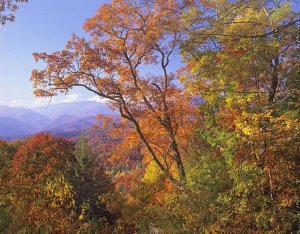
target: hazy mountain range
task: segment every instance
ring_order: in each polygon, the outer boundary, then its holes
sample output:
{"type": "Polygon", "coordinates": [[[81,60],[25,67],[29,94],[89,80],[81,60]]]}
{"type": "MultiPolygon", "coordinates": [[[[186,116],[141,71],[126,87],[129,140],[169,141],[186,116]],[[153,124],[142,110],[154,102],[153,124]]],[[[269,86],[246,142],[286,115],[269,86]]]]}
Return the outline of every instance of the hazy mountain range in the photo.
{"type": "Polygon", "coordinates": [[[103,103],[84,101],[85,102],[62,103],[49,105],[45,107],[29,108],[16,108],[0,105],[0,138],[9,139],[13,139],[20,138],[37,133],[42,131],[46,131],[56,135],[71,136],[71,137],[90,127],[97,122],[95,117],[99,114],[110,115],[114,113],[103,103]]]}

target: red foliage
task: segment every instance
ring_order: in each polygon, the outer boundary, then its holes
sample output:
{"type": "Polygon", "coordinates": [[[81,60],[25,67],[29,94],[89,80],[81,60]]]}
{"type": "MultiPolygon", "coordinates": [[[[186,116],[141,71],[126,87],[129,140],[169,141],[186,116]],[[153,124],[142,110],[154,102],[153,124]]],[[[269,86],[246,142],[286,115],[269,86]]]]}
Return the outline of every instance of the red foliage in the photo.
{"type": "Polygon", "coordinates": [[[29,138],[24,145],[20,146],[13,158],[13,164],[12,171],[13,175],[21,174],[27,176],[31,177],[35,182],[39,182],[43,178],[44,178],[56,172],[64,171],[68,161],[74,160],[74,157],[72,153],[74,147],[74,143],[61,137],[55,138],[51,135],[47,133],[42,133],[29,138]]]}

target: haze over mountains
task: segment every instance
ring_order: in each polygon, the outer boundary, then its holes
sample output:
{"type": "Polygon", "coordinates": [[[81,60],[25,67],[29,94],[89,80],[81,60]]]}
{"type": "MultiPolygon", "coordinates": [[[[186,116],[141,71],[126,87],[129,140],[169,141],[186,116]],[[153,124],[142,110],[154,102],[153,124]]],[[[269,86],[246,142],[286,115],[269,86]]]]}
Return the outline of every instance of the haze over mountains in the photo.
{"type": "Polygon", "coordinates": [[[28,108],[16,108],[0,105],[0,138],[9,139],[13,139],[20,138],[37,133],[42,131],[46,131],[56,135],[71,136],[80,133],[81,130],[87,129],[97,122],[95,117],[99,114],[110,115],[114,113],[103,103],[87,101],[82,102],[64,103],[54,104],[44,107],[39,107],[30,109],[28,108]]]}

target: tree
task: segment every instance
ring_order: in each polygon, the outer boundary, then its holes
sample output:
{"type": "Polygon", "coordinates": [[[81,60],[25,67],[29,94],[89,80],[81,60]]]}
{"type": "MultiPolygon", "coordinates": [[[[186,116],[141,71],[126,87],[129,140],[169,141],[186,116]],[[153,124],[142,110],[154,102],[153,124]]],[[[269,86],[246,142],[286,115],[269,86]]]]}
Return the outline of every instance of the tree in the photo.
{"type": "Polygon", "coordinates": [[[3,26],[7,21],[12,22],[15,20],[14,12],[19,8],[17,3],[28,2],[28,0],[1,0],[0,3],[0,21],[3,26]]]}
{"type": "Polygon", "coordinates": [[[25,143],[20,146],[13,157],[11,171],[11,179],[6,185],[6,189],[9,193],[8,200],[8,204],[10,204],[10,214],[12,218],[12,222],[9,230],[14,232],[26,228],[30,232],[40,232],[44,229],[51,230],[55,232],[65,231],[74,229],[74,217],[72,214],[75,208],[74,193],[73,187],[67,174],[70,170],[70,166],[74,160],[74,144],[70,141],[59,138],[54,138],[51,134],[42,133],[28,139],[25,143]]]}
{"type": "Polygon", "coordinates": [[[18,146],[19,146],[19,142],[11,143],[0,140],[0,185],[2,185],[2,180],[4,181],[6,180],[9,173],[9,169],[11,166],[13,156],[17,150],[18,146]]]}
{"type": "Polygon", "coordinates": [[[0,142],[0,153],[1,159],[0,181],[1,185],[0,198],[0,232],[28,232],[32,233],[43,232],[74,232],[100,230],[105,233],[108,228],[108,222],[113,223],[114,217],[107,210],[104,204],[100,202],[99,196],[103,195],[114,190],[109,177],[105,174],[102,166],[95,155],[91,153],[85,140],[81,140],[78,146],[74,147],[74,143],[59,137],[55,139],[51,134],[42,133],[29,138],[26,141],[13,143],[0,142]]]}
{"type": "Polygon", "coordinates": [[[0,185],[1,189],[0,194],[0,231],[1,233],[5,231],[8,227],[10,223],[12,220],[9,214],[9,209],[7,209],[7,195],[8,195],[6,187],[9,182],[11,178],[10,172],[13,156],[17,150],[19,144],[18,142],[14,143],[11,143],[0,140],[0,185]]]}
{"type": "Polygon", "coordinates": [[[77,208],[77,212],[81,221],[94,221],[100,222],[104,217],[105,221],[113,222],[113,217],[107,211],[105,205],[100,203],[99,196],[100,196],[106,193],[113,191],[113,187],[111,183],[111,179],[105,174],[103,166],[101,164],[100,157],[97,157],[91,150],[85,138],[81,136],[77,145],[74,152],[75,156],[75,162],[73,166],[74,174],[72,177],[72,184],[74,187],[75,195],[74,199],[75,199],[77,208]]]}
{"type": "Polygon", "coordinates": [[[211,228],[212,232],[223,230],[238,232],[248,230],[248,232],[259,231],[287,232],[299,230],[299,144],[299,44],[299,27],[296,23],[292,23],[287,27],[282,27],[288,22],[297,22],[298,13],[294,12],[288,1],[225,1],[218,4],[213,2],[205,6],[213,16],[207,24],[191,20],[203,16],[202,8],[195,6],[183,17],[187,24],[194,22],[196,29],[188,31],[189,37],[182,46],[184,55],[188,63],[182,77],[188,89],[195,95],[199,95],[203,101],[200,108],[202,128],[200,129],[201,137],[214,148],[216,152],[224,157],[229,165],[229,171],[230,179],[235,182],[229,191],[224,191],[220,200],[227,208],[219,214],[219,219],[211,228]]]}
{"type": "Polygon", "coordinates": [[[35,96],[50,97],[60,92],[65,93],[73,87],[82,87],[99,96],[108,99],[112,108],[119,110],[128,138],[136,144],[138,137],[143,144],[148,156],[154,161],[167,178],[175,184],[181,186],[186,183],[186,174],[183,161],[189,137],[192,131],[194,122],[189,95],[184,93],[182,89],[176,84],[177,78],[170,68],[173,54],[177,51],[182,35],[177,26],[180,21],[180,15],[185,6],[177,1],[164,1],[158,0],[144,1],[115,0],[110,4],[104,4],[98,11],[96,15],[88,20],[84,26],[85,30],[90,33],[92,39],[88,41],[73,35],[71,40],[67,44],[64,50],[50,54],[44,53],[35,53],[34,56],[37,61],[42,60],[47,64],[46,68],[41,70],[33,70],[31,80],[35,89],[35,96]],[[144,72],[149,67],[158,71],[149,75],[144,72]]]}

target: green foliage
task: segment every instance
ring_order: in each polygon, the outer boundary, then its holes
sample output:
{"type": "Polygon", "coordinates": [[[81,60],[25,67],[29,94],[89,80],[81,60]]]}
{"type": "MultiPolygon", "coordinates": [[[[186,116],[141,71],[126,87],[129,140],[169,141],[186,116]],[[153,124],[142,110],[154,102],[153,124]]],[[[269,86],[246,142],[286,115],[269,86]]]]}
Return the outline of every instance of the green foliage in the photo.
{"type": "Polygon", "coordinates": [[[108,220],[106,221],[113,222],[112,217],[106,210],[105,205],[101,204],[101,203],[98,197],[103,194],[109,192],[113,190],[111,183],[110,178],[105,174],[104,169],[101,163],[101,157],[96,155],[92,152],[90,147],[86,139],[82,136],[79,141],[75,149],[75,162],[72,166],[72,170],[74,170],[75,174],[71,180],[74,187],[78,218],[81,222],[92,221],[98,221],[104,218],[108,220]]]}

